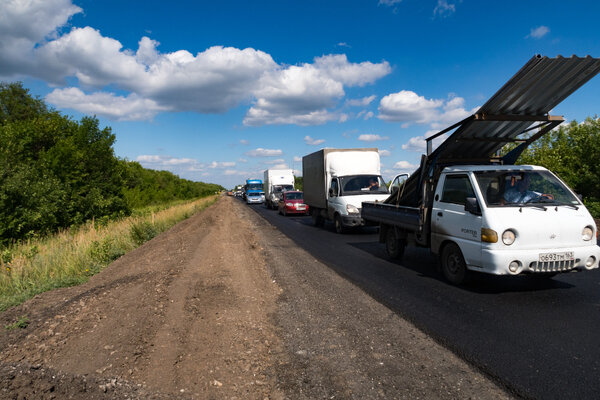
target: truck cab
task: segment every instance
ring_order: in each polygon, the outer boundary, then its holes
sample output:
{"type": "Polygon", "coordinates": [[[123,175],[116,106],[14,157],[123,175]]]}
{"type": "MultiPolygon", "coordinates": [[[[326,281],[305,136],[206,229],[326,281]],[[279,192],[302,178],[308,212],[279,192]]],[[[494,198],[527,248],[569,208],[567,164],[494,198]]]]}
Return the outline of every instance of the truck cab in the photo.
{"type": "Polygon", "coordinates": [[[383,178],[379,175],[366,174],[360,175],[332,176],[330,183],[327,200],[327,209],[328,219],[333,221],[337,232],[340,233],[347,227],[357,227],[365,224],[361,216],[361,205],[363,201],[381,201],[385,199],[389,196],[389,192],[383,178]]]}
{"type": "Polygon", "coordinates": [[[472,166],[446,167],[441,173],[434,195],[431,219],[431,252],[439,254],[444,273],[450,281],[460,281],[467,269],[499,275],[513,275],[528,273],[552,275],[573,270],[587,270],[597,268],[600,257],[600,248],[596,244],[596,226],[593,219],[578,197],[555,175],[543,167],[531,166],[472,166]]]}

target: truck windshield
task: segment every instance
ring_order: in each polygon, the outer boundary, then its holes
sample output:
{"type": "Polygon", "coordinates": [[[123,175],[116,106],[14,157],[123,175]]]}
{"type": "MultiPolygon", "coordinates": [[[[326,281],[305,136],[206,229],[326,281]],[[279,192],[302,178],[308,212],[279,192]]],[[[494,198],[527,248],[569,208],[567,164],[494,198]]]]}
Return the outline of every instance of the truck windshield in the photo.
{"type": "Polygon", "coordinates": [[[252,183],[247,185],[247,190],[262,190],[264,185],[256,183],[252,183]]]}
{"type": "Polygon", "coordinates": [[[273,186],[273,192],[277,193],[282,192],[290,191],[294,189],[292,185],[277,185],[273,186]]]}
{"type": "Polygon", "coordinates": [[[548,171],[534,170],[527,171],[476,171],[475,175],[480,189],[485,201],[488,206],[522,206],[526,204],[559,205],[575,206],[582,203],[570,192],[564,184],[548,171]]]}
{"type": "Polygon", "coordinates": [[[385,194],[389,193],[386,185],[382,177],[378,175],[354,175],[352,176],[345,176],[339,177],[341,190],[341,195],[378,194],[385,194]]]}

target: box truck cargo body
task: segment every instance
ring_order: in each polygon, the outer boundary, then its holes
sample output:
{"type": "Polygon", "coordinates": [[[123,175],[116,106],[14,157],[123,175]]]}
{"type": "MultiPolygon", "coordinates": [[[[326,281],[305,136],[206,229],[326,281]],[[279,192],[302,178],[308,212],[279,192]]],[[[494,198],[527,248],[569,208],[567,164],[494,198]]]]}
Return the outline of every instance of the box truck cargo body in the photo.
{"type": "Polygon", "coordinates": [[[361,148],[357,149],[323,149],[303,157],[304,202],[309,206],[314,225],[322,225],[326,219],[334,222],[336,231],[341,234],[346,228],[364,226],[364,221],[361,217],[360,210],[362,201],[383,201],[388,197],[389,193],[380,173],[380,159],[378,149],[374,148],[361,148]]]}
{"type": "Polygon", "coordinates": [[[276,209],[282,192],[294,190],[294,184],[295,180],[293,170],[289,169],[269,169],[264,171],[264,181],[265,203],[268,208],[276,209]]]}

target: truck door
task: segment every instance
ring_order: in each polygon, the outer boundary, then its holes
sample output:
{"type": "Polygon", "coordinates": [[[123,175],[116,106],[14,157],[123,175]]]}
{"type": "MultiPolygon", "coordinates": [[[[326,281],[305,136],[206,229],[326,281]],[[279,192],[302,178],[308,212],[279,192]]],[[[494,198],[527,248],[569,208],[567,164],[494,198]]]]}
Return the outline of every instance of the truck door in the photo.
{"type": "Polygon", "coordinates": [[[327,204],[328,208],[327,212],[329,220],[332,220],[336,210],[340,209],[341,200],[339,196],[339,182],[337,178],[333,178],[330,183],[329,192],[329,196],[327,204]]]}
{"type": "Polygon", "coordinates": [[[432,211],[432,250],[437,253],[441,244],[446,240],[451,240],[459,246],[468,265],[480,265],[481,255],[481,238],[482,216],[465,211],[466,197],[476,197],[472,184],[467,174],[448,174],[443,177],[444,181],[439,185],[434,198],[434,203],[432,211]]]}

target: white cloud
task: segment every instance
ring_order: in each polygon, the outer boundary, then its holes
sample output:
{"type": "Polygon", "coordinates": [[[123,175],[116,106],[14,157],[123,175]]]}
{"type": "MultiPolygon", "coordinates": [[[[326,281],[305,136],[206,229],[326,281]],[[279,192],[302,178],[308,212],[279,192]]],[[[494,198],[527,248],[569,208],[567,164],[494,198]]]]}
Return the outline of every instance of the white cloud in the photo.
{"type": "Polygon", "coordinates": [[[240,144],[244,145],[248,145],[249,143],[249,141],[244,139],[240,139],[240,144]]]}
{"type": "Polygon", "coordinates": [[[300,162],[302,161],[302,157],[296,156],[294,156],[293,159],[294,162],[300,162]]]}
{"type": "Polygon", "coordinates": [[[428,123],[435,119],[438,113],[438,108],[443,105],[443,101],[439,100],[427,99],[411,91],[402,90],[400,92],[387,95],[381,99],[379,107],[379,118],[388,121],[399,121],[409,123],[428,123]]]}
{"type": "Polygon", "coordinates": [[[371,142],[376,141],[387,140],[390,138],[386,136],[383,137],[377,134],[361,134],[358,138],[358,140],[362,141],[371,142]]]}
{"type": "Polygon", "coordinates": [[[72,16],[81,12],[81,8],[72,4],[71,0],[32,0],[27,2],[19,1],[2,1],[2,11],[0,15],[0,54],[2,54],[2,62],[0,62],[0,76],[10,77],[34,73],[37,67],[33,53],[37,44],[43,43],[47,39],[51,39],[57,36],[58,28],[64,26],[72,16]]]}
{"type": "Polygon", "coordinates": [[[311,145],[316,146],[321,144],[325,142],[325,139],[314,139],[309,136],[305,136],[304,139],[304,140],[307,145],[311,145]]]}
{"type": "Polygon", "coordinates": [[[365,120],[367,120],[373,117],[374,115],[375,114],[371,111],[369,111],[363,110],[357,114],[357,118],[362,118],[365,120]]]}
{"type": "Polygon", "coordinates": [[[238,161],[239,162],[245,163],[249,161],[248,160],[244,158],[239,158],[238,161]]]}
{"type": "Polygon", "coordinates": [[[409,170],[413,170],[419,167],[417,166],[419,165],[411,164],[410,162],[406,161],[397,161],[392,168],[394,169],[409,170]]]}
{"type": "Polygon", "coordinates": [[[136,159],[143,167],[158,170],[168,170],[178,175],[201,172],[205,170],[206,166],[194,159],[188,158],[179,158],[161,155],[139,155],[136,159]]]}
{"type": "Polygon", "coordinates": [[[267,53],[252,48],[240,49],[231,47],[213,46],[194,55],[185,49],[161,54],[159,50],[159,41],[144,36],[139,40],[137,49],[126,49],[119,40],[104,36],[94,27],[76,27],[67,32],[69,18],[83,10],[68,0],[41,0],[13,1],[3,5],[0,17],[0,77],[30,77],[43,79],[59,87],[68,81],[73,86],[82,86],[81,92],[59,88],[51,97],[61,104],[82,112],[98,114],[117,119],[150,119],[159,111],[189,111],[201,113],[222,113],[248,101],[252,104],[243,121],[248,126],[275,124],[315,125],[335,121],[344,122],[349,117],[333,110],[340,98],[345,96],[344,87],[367,85],[390,73],[391,67],[387,61],[350,63],[344,54],[326,55],[314,58],[313,62],[294,66],[280,65],[267,53]],[[84,95],[82,90],[104,90],[107,86],[126,93],[122,94],[100,92],[84,95]],[[81,102],[74,101],[74,97],[81,98],[81,102]]]}
{"type": "Polygon", "coordinates": [[[226,168],[235,166],[237,164],[234,162],[220,162],[214,161],[208,165],[208,168],[214,169],[215,168],[226,168]]]}
{"type": "MultiPolygon", "coordinates": [[[[440,131],[436,129],[427,131],[423,136],[418,136],[410,138],[409,141],[401,146],[403,150],[413,151],[417,152],[426,153],[426,138],[434,135],[440,131]]],[[[448,138],[448,134],[444,134],[432,140],[432,150],[438,147],[442,142],[448,138]]]]}
{"type": "Polygon", "coordinates": [[[368,62],[356,63],[350,63],[345,55],[330,55],[315,58],[314,63],[294,66],[264,74],[260,81],[260,88],[255,91],[256,101],[248,111],[244,119],[244,125],[255,126],[274,124],[320,125],[336,119],[343,123],[347,118],[344,114],[338,115],[327,110],[334,106],[339,99],[345,95],[344,86],[363,86],[374,81],[391,72],[391,68],[387,62],[376,64],[368,62]]]}
{"type": "Polygon", "coordinates": [[[351,46],[345,42],[340,42],[336,44],[338,45],[336,46],[342,47],[351,48],[351,46]]]}
{"type": "Polygon", "coordinates": [[[402,0],[379,0],[378,5],[393,6],[402,2],[402,0]]]}
{"type": "Polygon", "coordinates": [[[438,0],[436,7],[434,9],[433,13],[434,17],[437,16],[444,18],[449,16],[456,12],[456,3],[454,2],[449,2],[446,0],[438,0]]]}
{"type": "Polygon", "coordinates": [[[279,156],[283,154],[283,151],[279,149],[271,149],[257,148],[257,149],[246,152],[245,154],[252,157],[268,157],[279,156]]]}
{"type": "Polygon", "coordinates": [[[278,164],[285,163],[285,160],[283,159],[276,159],[272,160],[264,161],[263,164],[269,165],[273,165],[278,164]]]}
{"type": "Polygon", "coordinates": [[[389,150],[381,149],[379,151],[379,155],[382,157],[386,157],[391,156],[391,152],[389,150]]]}
{"type": "Polygon", "coordinates": [[[546,26],[538,26],[540,27],[533,28],[530,30],[530,34],[526,37],[531,37],[536,39],[540,39],[546,35],[550,32],[550,29],[546,26]]]}
{"type": "Polygon", "coordinates": [[[160,106],[153,100],[142,98],[134,93],[124,97],[105,92],[98,92],[90,94],[86,94],[78,88],[70,87],[72,88],[56,89],[45,97],[47,102],[57,107],[74,109],[83,113],[100,115],[115,120],[147,120],[152,119],[158,112],[170,110],[169,108],[160,106]]]}
{"type": "Polygon", "coordinates": [[[350,99],[346,101],[346,104],[350,106],[366,106],[370,104],[376,97],[375,95],[370,95],[372,96],[365,97],[358,99],[350,99]]]}

